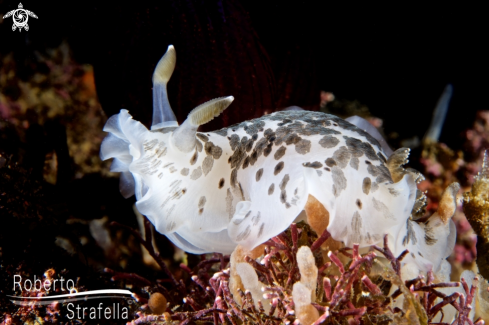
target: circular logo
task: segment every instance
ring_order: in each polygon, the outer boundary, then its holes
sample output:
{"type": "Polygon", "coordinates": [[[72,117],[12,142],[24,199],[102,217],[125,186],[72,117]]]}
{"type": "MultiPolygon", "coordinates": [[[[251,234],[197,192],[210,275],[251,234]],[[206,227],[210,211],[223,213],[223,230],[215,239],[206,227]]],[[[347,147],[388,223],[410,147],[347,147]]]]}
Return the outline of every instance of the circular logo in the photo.
{"type": "Polygon", "coordinates": [[[17,9],[13,15],[13,21],[15,25],[19,28],[23,28],[27,23],[28,19],[28,15],[26,11],[23,9],[17,9]]]}
{"type": "Polygon", "coordinates": [[[27,23],[28,21],[29,16],[33,17],[34,18],[39,18],[31,11],[23,9],[23,5],[19,2],[18,9],[12,10],[5,15],[4,14],[3,18],[7,18],[11,16],[12,16],[13,22],[12,29],[14,32],[17,28],[20,32],[23,28],[27,31],[29,30],[29,27],[27,23]]]}

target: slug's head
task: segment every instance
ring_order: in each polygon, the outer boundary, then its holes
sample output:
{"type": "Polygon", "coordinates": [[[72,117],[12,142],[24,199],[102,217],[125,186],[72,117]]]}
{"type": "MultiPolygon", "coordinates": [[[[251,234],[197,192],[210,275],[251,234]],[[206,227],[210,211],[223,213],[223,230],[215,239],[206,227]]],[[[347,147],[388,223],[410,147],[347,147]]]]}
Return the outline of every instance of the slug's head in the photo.
{"type": "Polygon", "coordinates": [[[176,53],[174,47],[170,45],[167,51],[157,64],[153,76],[153,118],[151,132],[139,122],[133,120],[128,111],[123,109],[120,113],[109,118],[103,130],[110,133],[104,140],[101,146],[100,156],[102,160],[115,158],[110,171],[121,172],[120,190],[124,197],[129,197],[135,194],[138,200],[144,196],[152,186],[154,182],[160,182],[154,178],[165,173],[160,168],[173,163],[177,167],[179,161],[189,161],[186,157],[197,146],[197,127],[210,121],[228,107],[233,100],[232,96],[218,98],[207,102],[199,106],[190,112],[187,119],[179,126],[168,100],[167,86],[176,64],[176,53]]]}

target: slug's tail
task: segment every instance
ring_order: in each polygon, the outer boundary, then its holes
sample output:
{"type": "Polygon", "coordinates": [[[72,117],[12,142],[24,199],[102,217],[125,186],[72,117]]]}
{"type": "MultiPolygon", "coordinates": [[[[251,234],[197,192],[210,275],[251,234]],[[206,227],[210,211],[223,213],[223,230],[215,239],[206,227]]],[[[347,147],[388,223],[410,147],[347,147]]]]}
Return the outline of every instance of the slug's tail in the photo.
{"type": "Polygon", "coordinates": [[[120,113],[109,118],[106,123],[103,130],[109,133],[103,141],[101,145],[100,158],[103,160],[114,158],[110,171],[115,172],[121,172],[120,183],[120,190],[122,195],[127,198],[135,194],[138,199],[143,196],[145,190],[144,182],[136,175],[135,177],[129,170],[129,165],[136,159],[140,157],[142,150],[142,146],[145,136],[148,132],[147,128],[139,122],[133,120],[127,110],[121,109],[120,113]]]}

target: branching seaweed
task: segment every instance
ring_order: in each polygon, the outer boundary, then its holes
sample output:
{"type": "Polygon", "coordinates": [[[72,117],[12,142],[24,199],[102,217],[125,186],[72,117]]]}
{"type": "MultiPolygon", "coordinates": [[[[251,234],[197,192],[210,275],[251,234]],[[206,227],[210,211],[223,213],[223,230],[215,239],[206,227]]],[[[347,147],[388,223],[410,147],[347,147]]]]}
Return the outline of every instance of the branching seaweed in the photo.
{"type": "MultiPolygon", "coordinates": [[[[318,237],[305,223],[291,225],[288,230],[265,243],[263,256],[258,259],[246,257],[245,261],[253,268],[262,284],[263,299],[254,299],[250,291],[238,289],[241,305],[230,291],[229,284],[231,275],[228,267],[229,257],[216,254],[208,256],[192,269],[182,263],[181,268],[187,275],[188,281],[172,279],[173,289],[161,291],[168,298],[168,310],[162,315],[153,315],[147,305],[147,299],[140,300],[142,310],[130,324],[205,324],[300,324],[292,291],[293,284],[301,280],[301,276],[296,255],[301,246],[312,247],[318,272],[315,299],[311,304],[317,317],[311,324],[386,324],[390,323],[405,324],[449,324],[434,320],[443,314],[443,307],[450,304],[459,312],[455,324],[483,324],[482,320],[473,323],[468,316],[477,285],[475,280],[470,288],[462,278],[462,283],[435,283],[433,273],[406,281],[401,280],[401,262],[407,251],[396,257],[392,254],[386,236],[383,247],[373,246],[366,254],[360,254],[358,245],[325,254],[324,259],[320,248],[322,243],[330,236],[326,231],[318,237]],[[371,272],[374,263],[378,263],[377,254],[381,254],[389,263],[383,266],[385,271],[380,277],[371,272]],[[448,295],[437,289],[462,286],[466,293],[455,292],[448,295]],[[397,299],[404,299],[404,308],[392,308],[392,302],[397,299]],[[396,288],[389,294],[390,287],[396,288]]],[[[113,279],[129,279],[134,283],[149,285],[149,281],[136,275],[112,273],[113,279]]],[[[151,241],[138,236],[139,240],[148,242],[148,250],[155,259],[159,258],[151,247],[151,241]]],[[[163,287],[159,284],[151,284],[151,291],[160,291],[163,287]]]]}

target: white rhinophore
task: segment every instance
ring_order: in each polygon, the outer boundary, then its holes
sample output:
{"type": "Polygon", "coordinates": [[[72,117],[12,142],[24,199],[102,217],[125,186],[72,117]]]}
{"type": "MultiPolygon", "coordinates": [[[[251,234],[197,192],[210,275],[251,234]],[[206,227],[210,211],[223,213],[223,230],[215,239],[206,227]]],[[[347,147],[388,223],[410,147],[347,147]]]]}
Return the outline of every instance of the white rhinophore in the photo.
{"type": "Polygon", "coordinates": [[[167,50],[164,56],[161,58],[156,67],[153,76],[153,118],[151,130],[155,130],[167,127],[179,126],[177,120],[172,110],[168,99],[167,88],[167,84],[176,66],[176,53],[173,45],[170,45],[167,50]]]}

